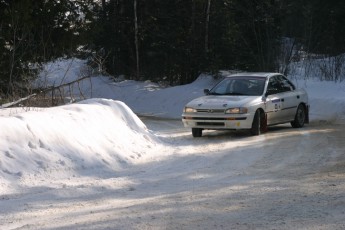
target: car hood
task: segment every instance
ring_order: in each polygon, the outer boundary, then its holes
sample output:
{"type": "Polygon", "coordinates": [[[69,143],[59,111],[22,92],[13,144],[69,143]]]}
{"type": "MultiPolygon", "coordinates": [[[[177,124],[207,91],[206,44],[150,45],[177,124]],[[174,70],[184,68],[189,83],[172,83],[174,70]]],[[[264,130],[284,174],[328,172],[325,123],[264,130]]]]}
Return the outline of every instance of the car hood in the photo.
{"type": "Polygon", "coordinates": [[[261,101],[261,96],[220,96],[208,95],[210,96],[205,96],[197,98],[193,100],[186,105],[188,107],[192,107],[198,109],[217,109],[232,108],[236,107],[249,106],[253,103],[254,104],[258,103],[258,101],[261,101]]]}

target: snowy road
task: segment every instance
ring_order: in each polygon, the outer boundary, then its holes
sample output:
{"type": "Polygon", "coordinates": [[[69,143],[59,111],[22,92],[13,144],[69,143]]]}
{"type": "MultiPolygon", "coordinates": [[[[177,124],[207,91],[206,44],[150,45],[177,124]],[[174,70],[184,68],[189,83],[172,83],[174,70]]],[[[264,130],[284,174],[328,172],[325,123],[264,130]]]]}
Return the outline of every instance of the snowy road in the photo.
{"type": "Polygon", "coordinates": [[[181,122],[176,120],[158,120],[143,118],[144,124],[163,141],[161,151],[167,152],[164,159],[153,159],[145,164],[130,166],[126,170],[102,177],[70,178],[70,182],[59,185],[59,181],[50,187],[36,187],[24,193],[0,197],[0,223],[0,229],[345,229],[345,140],[344,126],[325,124],[320,125],[312,124],[300,129],[293,129],[286,125],[270,128],[269,132],[261,136],[253,137],[244,132],[223,132],[218,131],[206,132],[202,138],[192,138],[190,130],[183,128],[181,122]],[[1,211],[4,206],[7,213],[1,211]]]}

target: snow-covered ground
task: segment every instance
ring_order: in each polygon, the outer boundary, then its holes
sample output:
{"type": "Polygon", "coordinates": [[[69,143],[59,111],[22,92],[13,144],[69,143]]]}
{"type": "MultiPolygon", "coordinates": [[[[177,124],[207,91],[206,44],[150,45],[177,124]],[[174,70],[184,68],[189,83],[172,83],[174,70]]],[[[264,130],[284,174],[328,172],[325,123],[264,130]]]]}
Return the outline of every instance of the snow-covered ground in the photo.
{"type": "MultiPolygon", "coordinates": [[[[189,130],[184,129],[179,119],[184,105],[190,100],[201,95],[204,88],[209,88],[218,81],[204,74],[191,84],[166,88],[152,82],[118,81],[101,75],[84,81],[73,89],[76,99],[80,88],[85,99],[73,104],[50,108],[27,108],[23,107],[0,109],[0,229],[341,229],[345,227],[344,214],[344,163],[345,83],[321,82],[314,79],[306,80],[297,75],[292,78],[297,86],[306,88],[309,94],[311,107],[310,115],[311,124],[302,129],[293,129],[284,125],[273,128],[266,134],[254,138],[242,132],[209,132],[201,139],[193,139],[189,130]]],[[[86,69],[83,60],[62,61],[57,65],[48,65],[37,84],[47,86],[70,82],[85,73],[86,69]]]]}

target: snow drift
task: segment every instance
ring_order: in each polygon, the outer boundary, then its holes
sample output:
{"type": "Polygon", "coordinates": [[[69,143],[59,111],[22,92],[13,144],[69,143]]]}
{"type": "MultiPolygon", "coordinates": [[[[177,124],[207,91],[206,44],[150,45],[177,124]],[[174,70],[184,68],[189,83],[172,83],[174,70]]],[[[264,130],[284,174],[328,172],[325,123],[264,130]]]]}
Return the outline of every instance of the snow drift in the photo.
{"type": "Polygon", "coordinates": [[[143,162],[153,147],[157,147],[159,143],[156,137],[152,135],[138,117],[122,102],[104,99],[89,99],[80,103],[45,109],[32,109],[28,111],[0,117],[0,150],[1,156],[0,164],[1,190],[6,190],[11,182],[25,181],[27,177],[34,175],[38,178],[56,177],[63,178],[63,174],[67,172],[66,176],[73,174],[80,176],[86,172],[100,171],[104,174],[108,172],[113,174],[128,164],[143,162]]]}

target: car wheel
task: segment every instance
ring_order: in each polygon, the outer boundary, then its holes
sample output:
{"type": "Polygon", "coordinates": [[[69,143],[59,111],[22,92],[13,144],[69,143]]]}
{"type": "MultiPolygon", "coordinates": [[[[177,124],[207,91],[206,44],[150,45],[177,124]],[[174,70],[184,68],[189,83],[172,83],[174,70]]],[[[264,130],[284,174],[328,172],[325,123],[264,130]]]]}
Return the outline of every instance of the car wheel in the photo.
{"type": "Polygon", "coordinates": [[[295,120],[291,122],[291,126],[294,128],[299,128],[303,127],[305,122],[306,116],[306,112],[305,107],[301,104],[300,104],[297,109],[296,114],[294,119],[295,120]]]}
{"type": "Polygon", "coordinates": [[[252,126],[252,128],[250,130],[251,134],[256,136],[261,134],[262,133],[266,132],[267,128],[267,121],[265,115],[266,114],[259,110],[256,110],[253,121],[252,126]]]}
{"type": "Polygon", "coordinates": [[[255,113],[251,129],[250,131],[252,135],[260,135],[262,130],[261,126],[262,124],[262,120],[261,122],[262,116],[260,110],[257,110],[255,113]]]}
{"type": "Polygon", "coordinates": [[[202,129],[200,128],[192,128],[192,136],[195,137],[201,137],[202,135],[202,129]]]}

